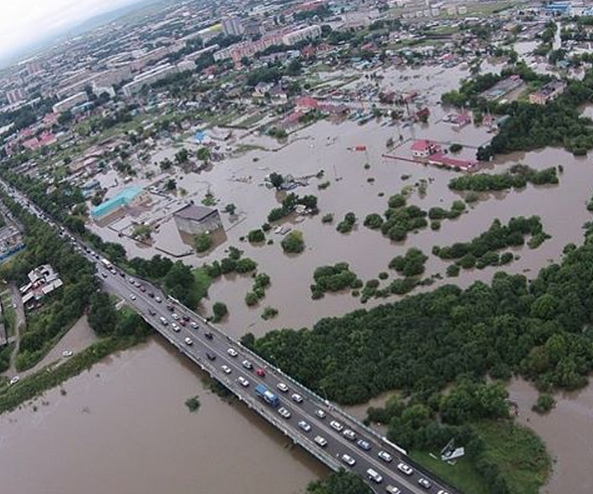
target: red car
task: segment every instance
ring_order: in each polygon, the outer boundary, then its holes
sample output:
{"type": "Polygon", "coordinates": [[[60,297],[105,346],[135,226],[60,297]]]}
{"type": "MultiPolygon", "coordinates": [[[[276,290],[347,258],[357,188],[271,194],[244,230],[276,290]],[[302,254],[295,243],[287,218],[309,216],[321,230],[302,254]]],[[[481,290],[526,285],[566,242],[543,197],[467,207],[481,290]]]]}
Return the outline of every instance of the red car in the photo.
{"type": "Polygon", "coordinates": [[[186,326],[187,322],[183,319],[181,319],[177,322],[183,326],[186,326]]]}
{"type": "Polygon", "coordinates": [[[263,369],[259,368],[256,369],[256,374],[261,377],[265,377],[265,371],[263,369]]]}

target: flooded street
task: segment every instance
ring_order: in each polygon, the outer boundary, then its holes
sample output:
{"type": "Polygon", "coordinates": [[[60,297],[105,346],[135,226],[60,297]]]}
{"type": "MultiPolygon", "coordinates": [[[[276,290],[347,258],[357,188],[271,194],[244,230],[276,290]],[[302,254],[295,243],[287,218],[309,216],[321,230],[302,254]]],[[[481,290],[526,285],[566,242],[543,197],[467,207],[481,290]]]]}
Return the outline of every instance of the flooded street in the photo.
{"type": "Polygon", "coordinates": [[[542,494],[558,494],[567,493],[584,494],[593,492],[593,476],[591,472],[591,455],[593,448],[593,385],[575,393],[555,394],[556,406],[549,414],[539,415],[530,409],[538,398],[538,392],[532,385],[522,380],[513,380],[509,387],[510,399],[519,405],[518,421],[534,430],[545,442],[548,450],[554,460],[552,474],[547,484],[542,489],[542,494]]]}
{"type": "Polygon", "coordinates": [[[101,363],[65,384],[66,396],[56,388],[36,402],[37,412],[30,405],[0,417],[0,460],[5,467],[2,477],[2,494],[103,494],[107,493],[158,494],[233,493],[260,494],[264,492],[291,494],[303,491],[308,482],[327,473],[325,468],[298,448],[288,447],[289,442],[278,432],[245,407],[237,403],[229,405],[204,388],[197,371],[159,339],[153,339],[147,344],[101,363]],[[202,405],[196,413],[190,413],[183,402],[197,394],[202,405]]]}

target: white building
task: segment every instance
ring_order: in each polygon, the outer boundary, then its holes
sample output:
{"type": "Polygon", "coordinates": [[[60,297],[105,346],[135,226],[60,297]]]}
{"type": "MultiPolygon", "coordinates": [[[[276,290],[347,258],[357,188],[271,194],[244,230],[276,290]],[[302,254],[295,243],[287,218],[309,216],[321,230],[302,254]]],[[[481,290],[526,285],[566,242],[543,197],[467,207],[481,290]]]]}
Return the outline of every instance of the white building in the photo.
{"type": "Polygon", "coordinates": [[[24,305],[33,300],[39,300],[64,284],[62,281],[54,270],[51,265],[47,264],[38,267],[28,273],[28,277],[30,282],[19,289],[22,296],[22,300],[24,305]]]}
{"type": "Polygon", "coordinates": [[[320,25],[313,25],[285,34],[282,38],[283,43],[290,46],[298,43],[305,40],[312,40],[317,38],[321,36],[322,32],[320,25]]]}
{"type": "Polygon", "coordinates": [[[53,113],[62,113],[71,109],[80,104],[84,103],[88,101],[88,96],[86,92],[82,91],[67,98],[57,103],[52,107],[53,113]]]}
{"type": "Polygon", "coordinates": [[[124,85],[122,89],[124,96],[129,97],[141,91],[144,86],[150,85],[175,73],[178,71],[177,67],[168,63],[156,67],[150,70],[137,75],[132,81],[125,85],[124,85]]]}
{"type": "Polygon", "coordinates": [[[240,20],[237,16],[230,16],[222,19],[222,27],[223,31],[226,36],[241,36],[244,32],[244,28],[240,20]]]}

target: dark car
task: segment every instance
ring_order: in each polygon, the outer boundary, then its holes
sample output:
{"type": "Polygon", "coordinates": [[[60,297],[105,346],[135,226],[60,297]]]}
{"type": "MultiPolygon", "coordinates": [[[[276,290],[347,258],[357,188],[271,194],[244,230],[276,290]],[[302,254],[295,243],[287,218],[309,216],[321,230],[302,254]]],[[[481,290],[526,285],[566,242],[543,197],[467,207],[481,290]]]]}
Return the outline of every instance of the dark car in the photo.
{"type": "Polygon", "coordinates": [[[154,293],[152,292],[148,292],[148,294],[147,294],[150,298],[154,298],[154,293]]]}
{"type": "Polygon", "coordinates": [[[190,318],[189,316],[185,315],[183,315],[182,318],[183,321],[188,322],[189,322],[190,318]]]}
{"type": "Polygon", "coordinates": [[[256,374],[260,377],[265,377],[265,371],[261,368],[257,368],[256,370],[256,374]]]}
{"type": "Polygon", "coordinates": [[[174,309],[172,305],[168,304],[166,306],[167,310],[172,311],[174,310],[172,309],[174,309]]]}
{"type": "Polygon", "coordinates": [[[186,326],[187,324],[186,320],[182,318],[183,319],[181,319],[177,322],[183,326],[186,326]]]}
{"type": "Polygon", "coordinates": [[[151,316],[155,316],[156,314],[156,312],[154,310],[150,309],[149,308],[149,313],[151,316]]]}
{"type": "Polygon", "coordinates": [[[208,359],[212,361],[216,360],[216,355],[213,354],[209,352],[207,352],[206,355],[208,359]]]}
{"type": "Polygon", "coordinates": [[[213,334],[210,332],[206,332],[204,335],[207,339],[212,340],[213,338],[213,334]]]}

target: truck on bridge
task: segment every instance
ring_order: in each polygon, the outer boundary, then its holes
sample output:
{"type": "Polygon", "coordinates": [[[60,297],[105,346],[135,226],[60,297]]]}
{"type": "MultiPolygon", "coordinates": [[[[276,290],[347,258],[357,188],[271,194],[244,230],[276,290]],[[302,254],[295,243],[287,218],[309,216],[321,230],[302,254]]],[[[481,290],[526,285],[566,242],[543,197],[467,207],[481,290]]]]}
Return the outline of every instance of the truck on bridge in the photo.
{"type": "Polygon", "coordinates": [[[263,384],[258,384],[255,389],[255,393],[267,403],[276,408],[279,404],[279,399],[277,395],[272,392],[263,384]]]}

